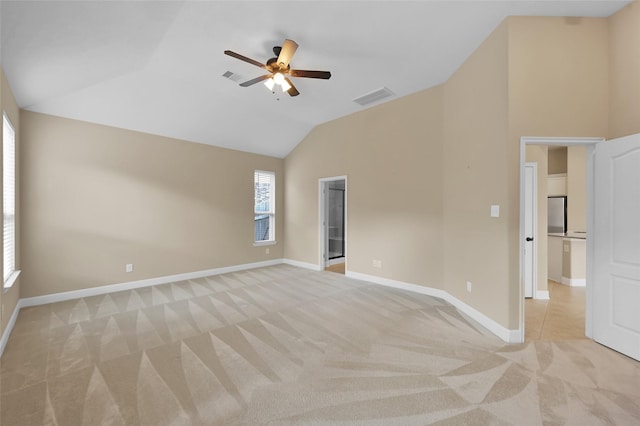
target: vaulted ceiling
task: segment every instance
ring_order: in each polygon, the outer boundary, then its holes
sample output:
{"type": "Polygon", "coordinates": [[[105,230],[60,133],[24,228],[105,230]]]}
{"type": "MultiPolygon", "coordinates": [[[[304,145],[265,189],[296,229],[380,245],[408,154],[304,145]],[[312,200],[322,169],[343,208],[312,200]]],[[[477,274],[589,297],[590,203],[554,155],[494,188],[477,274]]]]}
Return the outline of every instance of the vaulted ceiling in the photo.
{"type": "Polygon", "coordinates": [[[314,126],[364,109],[352,99],[386,86],[395,94],[380,103],[443,83],[507,15],[533,15],[606,17],[630,2],[626,1],[342,1],[131,1],[109,2],[85,1],[1,1],[1,64],[20,107],[28,110],[277,157],[285,157],[314,126]],[[222,54],[226,48],[264,63],[273,56],[272,46],[281,45],[286,37],[300,44],[291,63],[292,68],[332,71],[331,80],[292,79],[302,95],[274,94],[261,84],[245,88],[237,84],[265,73],[260,68],[222,54]],[[222,76],[228,71],[234,74],[231,79],[222,76]]]}

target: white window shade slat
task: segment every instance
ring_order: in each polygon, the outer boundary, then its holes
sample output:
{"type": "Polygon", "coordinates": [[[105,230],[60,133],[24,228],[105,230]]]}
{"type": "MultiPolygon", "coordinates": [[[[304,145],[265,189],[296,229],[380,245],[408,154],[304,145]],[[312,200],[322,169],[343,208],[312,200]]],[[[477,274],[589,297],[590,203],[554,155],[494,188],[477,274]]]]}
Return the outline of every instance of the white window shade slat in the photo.
{"type": "Polygon", "coordinates": [[[6,284],[7,281],[15,271],[16,222],[15,209],[16,211],[15,194],[16,183],[15,174],[15,131],[11,123],[6,114],[3,114],[3,280],[6,284]]]}
{"type": "Polygon", "coordinates": [[[254,242],[274,241],[275,237],[275,176],[274,172],[254,171],[254,242]]]}

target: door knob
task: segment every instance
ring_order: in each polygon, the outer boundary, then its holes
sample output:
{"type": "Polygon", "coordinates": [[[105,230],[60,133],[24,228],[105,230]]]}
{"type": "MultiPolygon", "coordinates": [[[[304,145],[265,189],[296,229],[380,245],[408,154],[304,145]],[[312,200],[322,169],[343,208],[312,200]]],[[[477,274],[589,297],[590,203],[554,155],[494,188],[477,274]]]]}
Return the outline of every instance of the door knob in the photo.
{"type": "Polygon", "coordinates": [[[526,241],[529,242],[533,241],[535,239],[532,237],[526,237],[526,241]]]}

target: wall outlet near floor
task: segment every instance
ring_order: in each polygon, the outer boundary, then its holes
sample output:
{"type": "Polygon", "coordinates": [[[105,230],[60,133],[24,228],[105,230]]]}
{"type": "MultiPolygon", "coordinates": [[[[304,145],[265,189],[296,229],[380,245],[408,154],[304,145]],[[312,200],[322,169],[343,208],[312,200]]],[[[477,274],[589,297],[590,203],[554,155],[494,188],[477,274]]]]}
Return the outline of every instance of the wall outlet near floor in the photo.
{"type": "Polygon", "coordinates": [[[383,261],[374,259],[373,261],[372,259],[372,266],[375,268],[382,268],[382,262],[383,261]]]}
{"type": "Polygon", "coordinates": [[[270,254],[270,249],[267,247],[265,250],[266,255],[267,254],[270,254]]]}
{"type": "Polygon", "coordinates": [[[133,264],[126,264],[125,267],[125,271],[128,273],[133,272],[133,264]]]}
{"type": "Polygon", "coordinates": [[[472,282],[468,281],[467,282],[467,291],[470,292],[472,291],[472,282]]]}

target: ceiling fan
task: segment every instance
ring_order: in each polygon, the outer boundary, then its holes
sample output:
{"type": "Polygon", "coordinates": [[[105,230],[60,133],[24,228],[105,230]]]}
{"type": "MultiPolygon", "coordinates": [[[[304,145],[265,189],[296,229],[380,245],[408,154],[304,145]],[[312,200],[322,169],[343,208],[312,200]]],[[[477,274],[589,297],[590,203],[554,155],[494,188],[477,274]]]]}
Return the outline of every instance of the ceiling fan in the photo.
{"type": "Polygon", "coordinates": [[[265,85],[272,91],[277,84],[292,97],[299,95],[299,92],[288,77],[299,77],[321,79],[330,79],[331,73],[327,71],[295,70],[290,68],[290,61],[298,47],[297,43],[289,39],[285,39],[283,46],[275,46],[273,50],[275,57],[271,58],[264,64],[229,50],[223,51],[227,55],[254,65],[264,69],[269,73],[241,83],[240,86],[247,87],[257,83],[261,81],[265,81],[265,85]]]}

